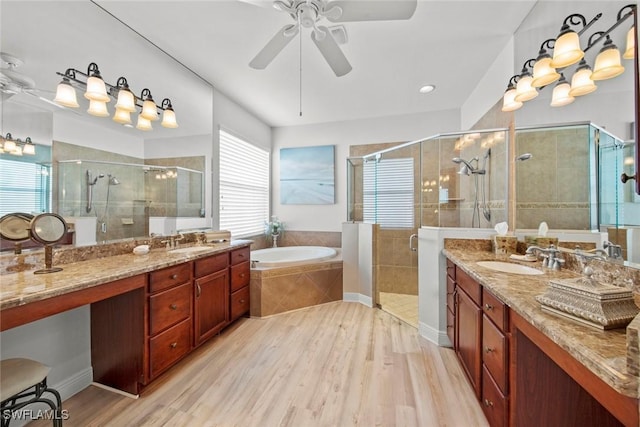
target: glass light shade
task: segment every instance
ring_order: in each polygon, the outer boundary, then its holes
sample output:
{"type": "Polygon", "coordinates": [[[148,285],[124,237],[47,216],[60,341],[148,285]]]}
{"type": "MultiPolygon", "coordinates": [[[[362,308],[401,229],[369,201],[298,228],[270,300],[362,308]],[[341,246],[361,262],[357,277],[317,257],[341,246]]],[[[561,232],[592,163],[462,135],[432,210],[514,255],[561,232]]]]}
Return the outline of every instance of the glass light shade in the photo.
{"type": "Polygon", "coordinates": [[[555,42],[554,49],[553,58],[550,64],[551,67],[556,68],[563,68],[576,63],[584,57],[584,53],[580,47],[579,35],[574,31],[568,31],[557,38],[555,42]]]}
{"type": "Polygon", "coordinates": [[[58,84],[56,92],[56,96],[53,101],[58,104],[66,107],[73,108],[78,108],[79,106],[77,100],[76,93],[75,89],[71,85],[71,84],[65,81],[63,81],[58,84]]]}
{"type": "Polygon", "coordinates": [[[551,58],[547,56],[542,58],[535,62],[533,69],[533,79],[530,86],[537,88],[545,86],[550,84],[556,81],[560,78],[560,74],[556,72],[554,68],[550,66],[551,58]]]}
{"type": "Polygon", "coordinates": [[[8,139],[4,141],[4,145],[3,147],[4,151],[8,152],[12,152],[13,151],[16,149],[16,145],[14,141],[8,139]]]}
{"type": "Polygon", "coordinates": [[[626,59],[633,59],[634,57],[635,41],[635,34],[634,27],[633,27],[627,32],[626,41],[626,47],[624,55],[623,53],[623,58],[626,59]]]}
{"type": "Polygon", "coordinates": [[[110,114],[107,108],[106,102],[94,100],[90,100],[90,104],[87,112],[92,115],[99,117],[108,117],[110,114]]]}
{"type": "Polygon", "coordinates": [[[3,147],[4,146],[0,145],[0,153],[4,153],[5,152],[3,147]]]}
{"type": "Polygon", "coordinates": [[[569,94],[571,87],[569,83],[565,81],[559,83],[554,87],[551,101],[550,106],[554,107],[558,107],[567,105],[575,101],[575,97],[569,94]]]}
{"type": "Polygon", "coordinates": [[[117,104],[116,102],[115,108],[127,112],[135,112],[136,110],[135,102],[135,98],[133,94],[130,90],[126,89],[120,89],[118,93],[117,104]]]}
{"type": "Polygon", "coordinates": [[[151,121],[145,118],[144,118],[141,113],[138,117],[136,128],[140,130],[147,131],[152,130],[152,128],[151,121]]]}
{"type": "Polygon", "coordinates": [[[621,64],[621,59],[619,50],[614,46],[610,47],[600,51],[596,58],[592,75],[591,74],[591,79],[595,81],[599,80],[603,80],[615,77],[623,73],[625,68],[621,64]]]}
{"type": "Polygon", "coordinates": [[[87,87],[86,91],[84,95],[87,99],[95,101],[108,102],[110,101],[110,97],[107,95],[105,83],[102,79],[98,77],[92,76],[87,79],[87,87]]]}
{"type": "Polygon", "coordinates": [[[17,156],[22,156],[23,154],[23,152],[22,147],[18,146],[17,146],[12,150],[11,149],[10,154],[17,156]]]}
{"type": "Polygon", "coordinates": [[[598,88],[597,87],[591,77],[592,72],[590,68],[585,68],[581,69],[578,69],[573,76],[571,82],[571,88],[568,95],[575,96],[580,96],[585,95],[594,91],[598,88]]]}
{"type": "Polygon", "coordinates": [[[512,88],[506,91],[503,97],[503,102],[502,111],[505,112],[514,111],[522,107],[523,103],[521,102],[515,101],[516,89],[512,88]]]}
{"type": "Polygon", "coordinates": [[[34,144],[30,143],[28,143],[23,146],[22,151],[25,154],[31,155],[35,155],[35,148],[34,144]]]}
{"type": "Polygon", "coordinates": [[[149,100],[145,100],[143,104],[142,112],[139,115],[146,119],[150,121],[154,121],[158,120],[157,107],[155,103],[153,101],[149,100]]]}
{"type": "Polygon", "coordinates": [[[170,128],[177,128],[178,126],[176,119],[175,112],[171,109],[166,109],[163,113],[163,118],[161,124],[163,127],[170,128]]]}
{"type": "Polygon", "coordinates": [[[516,88],[515,101],[520,102],[525,102],[533,99],[538,96],[537,90],[532,86],[532,82],[533,78],[531,75],[525,75],[518,80],[516,88]]]}
{"type": "Polygon", "coordinates": [[[131,124],[132,122],[130,115],[131,113],[128,111],[118,108],[117,107],[114,115],[112,119],[114,122],[122,124],[131,124]]]}

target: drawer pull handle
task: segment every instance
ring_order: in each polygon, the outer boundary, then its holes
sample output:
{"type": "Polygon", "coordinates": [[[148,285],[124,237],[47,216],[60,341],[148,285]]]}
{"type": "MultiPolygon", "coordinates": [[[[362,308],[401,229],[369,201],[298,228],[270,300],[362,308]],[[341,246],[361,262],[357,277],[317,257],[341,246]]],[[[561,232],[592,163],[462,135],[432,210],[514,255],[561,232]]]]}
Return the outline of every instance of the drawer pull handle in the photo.
{"type": "Polygon", "coordinates": [[[239,301],[241,302],[239,303],[243,303],[246,301],[243,299],[239,301]]]}
{"type": "Polygon", "coordinates": [[[245,256],[245,255],[241,253],[242,254],[238,254],[238,255],[240,258],[244,258],[245,256]]]}
{"type": "Polygon", "coordinates": [[[494,309],[494,306],[491,305],[487,303],[486,305],[485,303],[485,310],[490,311],[494,309]]]}
{"type": "Polygon", "coordinates": [[[174,342],[170,344],[171,349],[172,348],[176,348],[177,346],[177,342],[174,342]]]}
{"type": "Polygon", "coordinates": [[[177,305],[175,304],[171,304],[170,307],[170,309],[175,310],[177,309],[177,305]]]}
{"type": "Polygon", "coordinates": [[[177,279],[178,275],[177,274],[173,274],[169,277],[173,280],[177,279]]]}
{"type": "Polygon", "coordinates": [[[487,399],[484,400],[484,405],[487,407],[492,407],[494,406],[493,402],[487,399]]]}
{"type": "Polygon", "coordinates": [[[239,275],[241,276],[239,277],[244,278],[245,276],[245,274],[243,273],[239,275]]]}
{"type": "Polygon", "coordinates": [[[489,347],[486,347],[485,349],[485,353],[490,353],[495,351],[495,350],[489,347]]]}
{"type": "Polygon", "coordinates": [[[200,297],[201,295],[201,287],[197,282],[196,284],[196,297],[200,297]]]}

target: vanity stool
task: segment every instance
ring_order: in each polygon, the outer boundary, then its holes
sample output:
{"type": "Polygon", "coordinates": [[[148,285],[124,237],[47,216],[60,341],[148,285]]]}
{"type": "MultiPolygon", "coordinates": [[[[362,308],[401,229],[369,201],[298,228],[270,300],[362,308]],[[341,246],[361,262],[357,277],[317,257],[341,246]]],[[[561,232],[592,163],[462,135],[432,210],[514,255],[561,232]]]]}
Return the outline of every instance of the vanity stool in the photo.
{"type": "MultiPolygon", "coordinates": [[[[62,410],[60,394],[54,389],[47,386],[47,378],[50,368],[38,362],[29,359],[19,358],[13,358],[0,361],[0,418],[2,427],[7,427],[12,419],[12,414],[21,411],[25,407],[33,403],[40,402],[47,404],[53,412],[52,417],[54,427],[62,427],[62,410]],[[42,396],[47,391],[55,397],[55,401],[42,396]]],[[[35,410],[32,415],[39,415],[35,410]]]]}

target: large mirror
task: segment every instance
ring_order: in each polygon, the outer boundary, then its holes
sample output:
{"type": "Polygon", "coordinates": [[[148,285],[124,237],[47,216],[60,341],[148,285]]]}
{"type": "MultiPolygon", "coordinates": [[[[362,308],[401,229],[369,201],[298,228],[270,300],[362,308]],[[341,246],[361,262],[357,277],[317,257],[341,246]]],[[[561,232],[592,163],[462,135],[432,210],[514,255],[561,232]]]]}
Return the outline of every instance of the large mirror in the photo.
{"type": "MultiPolygon", "coordinates": [[[[27,209],[36,211],[49,210],[61,214],[72,223],[90,223],[95,230],[94,240],[98,243],[128,237],[148,236],[150,232],[166,234],[182,229],[211,226],[211,165],[213,141],[212,117],[213,89],[209,84],[108,13],[94,2],[43,1],[29,2],[9,0],[1,3],[2,98],[0,132],[24,141],[28,136],[35,145],[36,156],[23,155],[20,162],[48,165],[49,187],[40,191],[49,191],[49,204],[27,209]],[[140,98],[143,89],[149,89],[157,105],[169,98],[176,115],[179,128],[162,128],[160,121],[152,122],[153,131],[136,130],[136,113],[132,113],[133,125],[125,126],[113,121],[115,99],[108,103],[109,117],[98,117],[86,113],[89,105],[80,86],[75,86],[79,108],[61,108],[52,103],[62,73],[71,68],[87,73],[90,62],[97,64],[105,82],[115,86],[120,77],[125,77],[133,93],[140,98]],[[47,160],[42,157],[45,152],[51,153],[47,160]]],[[[3,160],[16,160],[13,154],[1,153],[3,160]]]]}
{"type": "MultiPolygon", "coordinates": [[[[611,79],[596,81],[597,91],[576,98],[573,103],[560,107],[550,107],[554,83],[539,90],[539,95],[515,112],[515,127],[529,130],[516,135],[516,155],[534,151],[532,160],[515,162],[517,190],[516,201],[516,218],[520,228],[532,229],[546,216],[561,229],[604,231],[609,232],[609,240],[631,248],[639,238],[635,230],[640,229],[640,202],[633,180],[623,185],[619,178],[624,171],[631,176],[637,168],[636,120],[638,113],[635,95],[637,61],[633,59],[621,59],[626,71],[611,79]],[[537,177],[542,185],[533,187],[517,177],[526,174],[529,184],[537,184],[531,177],[537,177]],[[540,126],[556,128],[539,132],[534,130],[540,126]],[[555,207],[551,214],[543,209],[555,207]]],[[[514,70],[519,71],[527,60],[536,58],[545,40],[557,37],[565,18],[576,13],[583,15],[587,23],[601,13],[601,17],[580,35],[582,49],[586,47],[590,38],[595,41],[594,33],[608,30],[618,21],[618,14],[630,2],[612,1],[608,2],[537,2],[515,36],[514,70]]],[[[613,43],[624,53],[627,42],[627,33],[635,22],[632,16],[609,33],[613,43]]],[[[603,39],[585,52],[585,60],[592,68],[603,44],[603,39]]],[[[573,64],[562,71],[569,83],[578,66],[573,64]]],[[[574,25],[574,30],[581,31],[583,25],[574,25]]]]}

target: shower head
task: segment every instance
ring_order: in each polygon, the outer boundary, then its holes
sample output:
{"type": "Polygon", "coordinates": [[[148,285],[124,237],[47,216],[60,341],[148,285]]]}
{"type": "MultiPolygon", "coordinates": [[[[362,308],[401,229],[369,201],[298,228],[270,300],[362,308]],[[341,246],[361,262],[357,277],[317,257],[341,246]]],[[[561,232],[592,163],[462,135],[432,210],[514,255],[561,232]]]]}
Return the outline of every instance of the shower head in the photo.
{"type": "Polygon", "coordinates": [[[475,161],[477,162],[479,160],[478,157],[474,157],[471,161],[467,161],[459,157],[455,157],[451,160],[457,164],[462,164],[462,165],[458,174],[463,175],[469,175],[472,173],[476,173],[477,169],[472,166],[470,162],[475,161]]]}
{"type": "Polygon", "coordinates": [[[120,181],[113,175],[110,174],[108,175],[109,179],[109,185],[119,185],[120,183],[120,181]]]}
{"type": "Polygon", "coordinates": [[[99,178],[103,178],[104,176],[104,174],[99,174],[98,176],[94,177],[93,178],[92,174],[90,170],[87,170],[86,173],[87,184],[91,186],[95,185],[98,179],[99,178]]]}
{"type": "Polygon", "coordinates": [[[525,153],[516,157],[516,160],[523,161],[525,161],[530,159],[534,156],[530,153],[525,153]]]}

